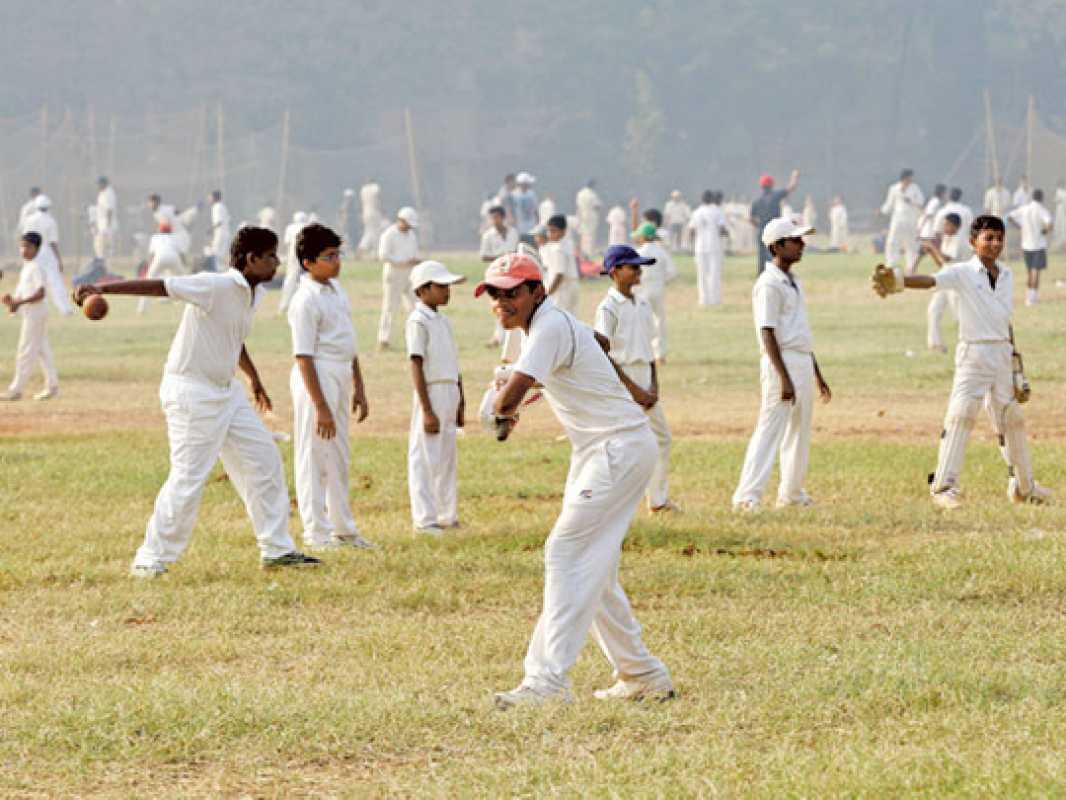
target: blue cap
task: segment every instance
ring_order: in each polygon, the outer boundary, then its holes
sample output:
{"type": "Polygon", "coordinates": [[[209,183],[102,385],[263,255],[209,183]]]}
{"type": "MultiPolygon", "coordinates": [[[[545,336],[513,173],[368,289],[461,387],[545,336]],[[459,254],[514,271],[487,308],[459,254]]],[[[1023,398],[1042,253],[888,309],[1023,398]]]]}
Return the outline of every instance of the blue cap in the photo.
{"type": "Polygon", "coordinates": [[[631,246],[618,244],[610,246],[606,251],[603,264],[605,274],[617,267],[627,265],[647,266],[656,263],[656,258],[643,257],[631,246]]]}

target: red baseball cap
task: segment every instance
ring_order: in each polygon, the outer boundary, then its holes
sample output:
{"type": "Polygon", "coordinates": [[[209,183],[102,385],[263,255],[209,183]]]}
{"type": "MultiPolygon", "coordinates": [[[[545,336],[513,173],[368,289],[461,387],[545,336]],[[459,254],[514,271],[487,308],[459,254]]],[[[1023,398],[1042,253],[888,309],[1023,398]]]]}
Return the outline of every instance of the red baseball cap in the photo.
{"type": "Polygon", "coordinates": [[[534,259],[527,255],[519,253],[508,253],[500,256],[492,262],[485,272],[484,279],[475,289],[474,296],[478,297],[490,287],[509,290],[529,280],[539,281],[543,280],[540,268],[534,259]]]}
{"type": "Polygon", "coordinates": [[[765,188],[770,187],[774,185],[774,180],[772,176],[768,174],[764,174],[760,176],[759,183],[760,187],[765,188]]]}
{"type": "Polygon", "coordinates": [[[169,221],[164,221],[159,223],[159,233],[172,233],[172,226],[169,221]]]}

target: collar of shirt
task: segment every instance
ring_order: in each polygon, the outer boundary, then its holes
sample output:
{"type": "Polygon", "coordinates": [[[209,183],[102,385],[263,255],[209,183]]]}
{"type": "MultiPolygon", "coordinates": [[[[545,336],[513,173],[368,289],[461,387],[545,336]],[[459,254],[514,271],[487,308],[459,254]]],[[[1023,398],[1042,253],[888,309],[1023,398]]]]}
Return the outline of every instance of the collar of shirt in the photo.
{"type": "Polygon", "coordinates": [[[430,319],[434,319],[438,316],[439,312],[431,308],[422,301],[418,300],[415,305],[417,311],[430,319]]]}
{"type": "Polygon", "coordinates": [[[332,279],[324,283],[316,281],[309,273],[305,272],[301,276],[301,283],[305,284],[309,289],[318,293],[330,292],[332,293],[336,291],[332,279]]]}
{"type": "Polygon", "coordinates": [[[1009,273],[1009,268],[997,261],[996,265],[998,269],[994,279],[992,274],[987,268],[978,256],[974,255],[967,263],[975,272],[983,274],[988,281],[994,292],[1000,280],[1005,273],[1009,273]]]}
{"type": "Polygon", "coordinates": [[[613,286],[608,289],[608,296],[617,303],[624,303],[628,302],[636,304],[636,297],[627,297],[615,287],[613,286]]]}
{"type": "Polygon", "coordinates": [[[550,310],[554,308],[554,303],[551,299],[546,297],[538,307],[534,311],[529,322],[529,327],[532,331],[533,324],[541,317],[550,310]]]}
{"type": "Polygon", "coordinates": [[[766,262],[766,270],[780,282],[785,283],[795,290],[799,291],[799,285],[789,271],[788,273],[781,269],[772,261],[766,262]]]}

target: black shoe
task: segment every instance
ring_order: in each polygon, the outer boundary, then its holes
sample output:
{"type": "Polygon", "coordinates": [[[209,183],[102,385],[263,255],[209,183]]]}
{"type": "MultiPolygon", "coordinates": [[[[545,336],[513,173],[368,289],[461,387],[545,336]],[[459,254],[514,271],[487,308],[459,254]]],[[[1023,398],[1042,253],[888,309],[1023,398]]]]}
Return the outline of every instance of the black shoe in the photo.
{"type": "Polygon", "coordinates": [[[297,551],[293,551],[277,557],[271,558],[261,558],[261,567],[264,569],[271,569],[283,567],[316,567],[322,564],[321,560],[315,557],[306,555],[297,551]]]}

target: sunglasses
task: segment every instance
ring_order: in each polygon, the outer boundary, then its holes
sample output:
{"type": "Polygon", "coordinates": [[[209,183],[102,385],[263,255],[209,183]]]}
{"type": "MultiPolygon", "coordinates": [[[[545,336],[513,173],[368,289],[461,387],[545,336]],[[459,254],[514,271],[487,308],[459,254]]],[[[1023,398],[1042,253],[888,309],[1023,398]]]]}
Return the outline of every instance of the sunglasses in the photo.
{"type": "Polygon", "coordinates": [[[501,299],[514,300],[520,296],[524,283],[510,289],[501,289],[497,287],[490,286],[486,287],[486,292],[492,300],[501,299]]]}

